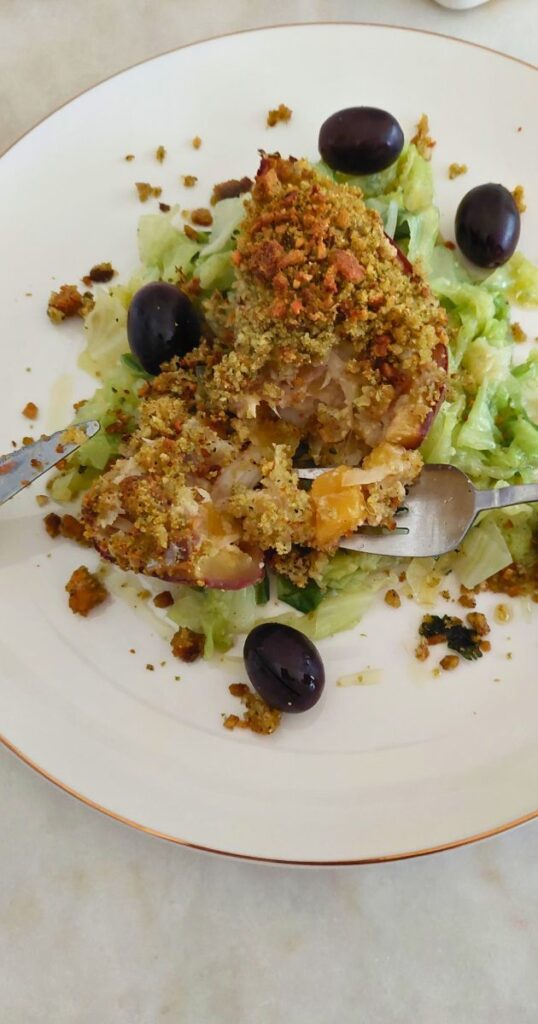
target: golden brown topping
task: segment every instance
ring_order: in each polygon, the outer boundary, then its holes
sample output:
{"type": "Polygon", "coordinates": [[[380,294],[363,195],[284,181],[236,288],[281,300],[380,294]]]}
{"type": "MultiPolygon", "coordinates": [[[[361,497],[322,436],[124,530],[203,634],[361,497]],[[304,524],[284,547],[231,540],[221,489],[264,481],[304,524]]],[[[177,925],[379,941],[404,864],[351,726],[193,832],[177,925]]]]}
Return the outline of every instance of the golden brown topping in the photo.
{"type": "Polygon", "coordinates": [[[399,608],[401,605],[401,601],[400,596],[395,589],[389,589],[385,594],[384,599],[386,604],[394,608],[399,608]]]}
{"type": "Polygon", "coordinates": [[[281,122],[289,122],[292,116],[292,110],[284,104],[281,103],[277,108],[269,111],[267,115],[266,123],[268,127],[272,127],[281,122]]]}
{"type": "Polygon", "coordinates": [[[136,182],[135,185],[140,202],[144,203],[151,197],[158,198],[162,192],[162,188],[153,186],[146,182],[136,182]]]}
{"type": "Polygon", "coordinates": [[[61,517],[52,511],[44,517],[44,523],[46,531],[52,539],[60,535],[61,521],[61,517]]]}
{"type": "Polygon", "coordinates": [[[198,149],[200,148],[202,144],[202,140],[199,136],[195,136],[192,141],[192,145],[194,149],[198,149]]]}
{"type": "Polygon", "coordinates": [[[135,159],[135,158],[134,154],[132,154],[128,153],[130,154],[125,155],[124,159],[125,161],[130,162],[135,159]]]}
{"type": "Polygon", "coordinates": [[[525,200],[525,196],[524,187],[521,185],[517,185],[512,192],[513,197],[517,208],[520,213],[524,213],[527,208],[525,200]]]}
{"type": "Polygon", "coordinates": [[[84,526],[82,522],[75,517],[69,514],[64,514],[61,519],[60,530],[60,534],[66,538],[74,541],[84,546],[88,546],[88,542],[84,536],[84,526]]]}
{"type": "Polygon", "coordinates": [[[213,223],[213,217],[208,208],[198,208],[190,212],[190,217],[193,223],[200,226],[207,227],[213,223]]]}
{"type": "Polygon", "coordinates": [[[247,685],[238,683],[229,685],[229,690],[232,696],[238,697],[246,708],[242,718],[235,715],[225,716],[223,723],[224,727],[230,730],[236,728],[249,729],[255,733],[268,735],[273,733],[280,724],[281,720],[281,714],[279,710],[270,708],[258,694],[250,690],[247,685]]]}
{"type": "Polygon", "coordinates": [[[88,286],[94,283],[108,283],[116,273],[110,262],[101,262],[101,263],[94,265],[86,276],[82,278],[83,282],[88,286]]]}
{"type": "Polygon", "coordinates": [[[84,526],[82,522],[75,517],[67,513],[60,517],[57,513],[52,512],[43,518],[45,527],[48,534],[53,538],[61,536],[74,541],[84,546],[88,546],[88,542],[85,538],[84,533],[84,526]]]}
{"type": "Polygon", "coordinates": [[[170,607],[174,602],[173,596],[170,591],[166,590],[162,591],[153,598],[153,602],[156,607],[162,609],[170,607]]]}
{"type": "Polygon", "coordinates": [[[250,191],[252,187],[252,180],[246,176],[241,179],[232,179],[216,184],[213,188],[211,199],[211,205],[215,205],[220,200],[228,198],[234,198],[250,191]]]}
{"type": "Polygon", "coordinates": [[[517,343],[521,343],[527,340],[527,335],[518,322],[513,322],[511,325],[511,331],[513,339],[517,343]]]}
{"type": "Polygon", "coordinates": [[[428,644],[423,638],[418,644],[415,650],[415,656],[417,660],[421,661],[425,661],[429,656],[429,649],[428,644]]]}
{"type": "MultiPolygon", "coordinates": [[[[83,500],[83,519],[100,552],[127,570],[147,572],[169,582],[188,582],[223,588],[256,582],[266,551],[299,586],[316,573],[341,536],[364,522],[374,525],[393,524],[393,514],[422,465],[417,447],[444,386],[445,316],[419,272],[410,272],[385,234],[377,212],[367,209],[358,189],[320,178],[306,162],[264,156],[238,235],[233,289],[201,300],[208,333],[197,348],[144,385],[137,429],[123,445],[118,459],[95,483],[83,500]],[[293,466],[297,446],[316,463],[335,467],[309,491],[300,487],[293,466]],[[345,465],[361,466],[358,482],[349,479],[345,465]]],[[[184,287],[192,294],[201,287],[197,278],[184,287]]]]}
{"type": "Polygon", "coordinates": [[[203,654],[205,639],[204,635],[195,632],[185,627],[180,627],[173,636],[171,642],[172,653],[177,657],[186,662],[192,662],[196,660],[203,654]]]}
{"type": "Polygon", "coordinates": [[[512,613],[510,608],[506,604],[502,604],[502,603],[497,605],[494,611],[494,616],[497,622],[502,624],[506,623],[510,621],[512,617],[512,613]]]}
{"type": "Polygon", "coordinates": [[[106,588],[98,578],[88,570],[86,566],[82,565],[74,571],[65,588],[69,595],[69,606],[74,613],[79,614],[85,617],[94,608],[104,602],[108,595],[106,588]]]}
{"type": "Polygon", "coordinates": [[[159,145],[155,152],[155,157],[158,162],[162,163],[166,156],[166,151],[165,146],[159,145]]]}
{"type": "Polygon", "coordinates": [[[193,187],[197,184],[198,178],[194,175],[189,174],[187,175],[183,175],[181,180],[183,185],[188,188],[193,187]]]}
{"type": "Polygon", "coordinates": [[[491,631],[485,615],[477,612],[473,612],[466,615],[466,620],[472,628],[476,634],[482,637],[486,635],[491,631]]]}
{"type": "Polygon", "coordinates": [[[458,601],[463,607],[470,608],[476,608],[476,600],[472,592],[466,588],[462,584],[461,588],[461,592],[458,601]]]}
{"type": "Polygon", "coordinates": [[[443,670],[448,671],[454,670],[458,665],[461,659],[456,655],[446,655],[441,659],[440,664],[443,670]]]}
{"type": "Polygon", "coordinates": [[[448,177],[452,180],[457,177],[464,174],[468,172],[468,166],[465,164],[454,163],[449,164],[448,173],[448,177]]]}
{"type": "Polygon", "coordinates": [[[53,322],[58,323],[66,318],[76,316],[86,317],[93,307],[94,303],[93,296],[88,292],[81,294],[75,285],[64,284],[60,288],[58,292],[51,292],[48,303],[47,310],[47,314],[53,322]]]}
{"type": "Polygon", "coordinates": [[[411,141],[416,147],[420,155],[427,160],[431,160],[431,150],[435,147],[436,143],[429,134],[430,129],[428,117],[424,112],[418,121],[416,132],[411,141]]]}
{"type": "Polygon", "coordinates": [[[30,420],[34,420],[38,417],[39,411],[38,406],[32,402],[28,402],[22,410],[22,415],[30,420]]]}
{"type": "MultiPolygon", "coordinates": [[[[498,593],[503,593],[512,597],[528,595],[535,601],[538,597],[538,558],[535,557],[529,565],[521,565],[513,563],[487,580],[483,588],[498,593]]],[[[538,549],[538,537],[534,536],[535,549],[538,549]]]]}

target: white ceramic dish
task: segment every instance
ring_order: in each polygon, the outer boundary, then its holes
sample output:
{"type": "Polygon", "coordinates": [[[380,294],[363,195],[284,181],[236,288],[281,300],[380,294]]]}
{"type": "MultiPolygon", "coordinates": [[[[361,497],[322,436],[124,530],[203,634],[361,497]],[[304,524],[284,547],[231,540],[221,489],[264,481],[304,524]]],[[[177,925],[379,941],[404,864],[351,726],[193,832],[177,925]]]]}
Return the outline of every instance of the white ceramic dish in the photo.
{"type": "MultiPolygon", "coordinates": [[[[422,666],[412,656],[421,611],[409,602],[397,612],[379,601],[356,632],[343,634],[321,644],[329,676],[324,698],[310,714],[288,718],[273,738],[224,731],[220,713],[235,709],[226,684],[242,677],[240,664],[172,665],[166,646],[128,606],[116,601],[84,621],[68,611],[63,586],[72,569],[92,555],[47,538],[32,493],[0,510],[0,723],[6,742],[44,774],[88,802],[147,831],[201,847],[243,856],[302,862],[346,862],[403,856],[460,843],[535,815],[538,804],[536,625],[518,608],[510,624],[494,629],[494,651],[480,662],[434,679],[432,659],[422,666]],[[382,669],[381,683],[367,687],[335,688],[336,678],[369,665],[382,669]]],[[[395,112],[408,134],[424,109],[438,140],[434,159],[444,228],[449,238],[456,203],[467,188],[486,179],[526,185],[528,200],[521,245],[530,257],[537,258],[536,78],[531,67],[486,50],[441,37],[385,27],[336,24],[290,27],[226,37],[174,52],[129,70],[77,98],[29,133],[0,161],[1,229],[5,271],[0,283],[3,395],[0,411],[0,451],[29,430],[19,411],[30,398],[43,410],[37,430],[65,423],[71,401],[93,391],[92,381],[75,371],[81,325],[51,326],[45,315],[46,298],[53,284],[77,280],[94,262],[109,259],[125,275],[136,263],[135,226],[141,211],[132,182],[143,179],[163,186],[163,200],[203,203],[214,181],[255,171],[259,146],[315,157],[318,128],[329,112],[354,103],[375,104],[395,112]],[[291,124],[266,130],[265,111],[281,101],[294,108],[291,124]],[[446,167],[452,160],[468,162],[469,174],[450,183],[446,167]],[[198,174],[198,194],[181,192],[179,174],[198,174]],[[152,157],[159,143],[169,150],[163,166],[152,157]],[[194,152],[189,139],[201,134],[203,147],[194,152]]]]}

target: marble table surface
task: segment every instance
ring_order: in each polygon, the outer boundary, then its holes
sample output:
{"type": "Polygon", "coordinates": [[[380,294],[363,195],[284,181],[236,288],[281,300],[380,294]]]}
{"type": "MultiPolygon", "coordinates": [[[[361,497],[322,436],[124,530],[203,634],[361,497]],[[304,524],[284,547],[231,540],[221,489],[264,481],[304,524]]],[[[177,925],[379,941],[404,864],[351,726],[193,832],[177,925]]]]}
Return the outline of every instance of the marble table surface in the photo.
{"type": "MultiPolygon", "coordinates": [[[[538,1016],[538,822],[474,846],[415,861],[341,869],[300,869],[264,866],[217,858],[167,844],[117,824],[67,797],[2,749],[0,756],[1,831],[0,852],[0,1018],[3,1024],[263,1024],[477,1024],[534,1024],[538,1016]]],[[[537,0],[496,0],[467,12],[449,11],[428,0],[231,0],[223,4],[202,0],[22,0],[0,0],[0,151],[61,102],[118,69],[182,43],[226,31],[288,21],[327,20],[381,21],[429,29],[479,42],[535,63],[538,22],[537,0]]]]}

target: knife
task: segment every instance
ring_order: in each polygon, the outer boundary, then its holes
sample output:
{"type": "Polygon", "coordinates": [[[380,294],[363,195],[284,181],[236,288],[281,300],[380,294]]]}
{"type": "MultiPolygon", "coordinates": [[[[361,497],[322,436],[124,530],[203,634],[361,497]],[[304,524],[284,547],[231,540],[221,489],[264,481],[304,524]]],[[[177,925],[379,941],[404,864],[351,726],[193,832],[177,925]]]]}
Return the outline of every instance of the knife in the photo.
{"type": "Polygon", "coordinates": [[[0,457],[0,505],[24,489],[53,467],[73,453],[84,443],[96,434],[100,428],[99,421],[89,420],[60,431],[0,457]],[[79,430],[84,436],[76,436],[79,430]]]}

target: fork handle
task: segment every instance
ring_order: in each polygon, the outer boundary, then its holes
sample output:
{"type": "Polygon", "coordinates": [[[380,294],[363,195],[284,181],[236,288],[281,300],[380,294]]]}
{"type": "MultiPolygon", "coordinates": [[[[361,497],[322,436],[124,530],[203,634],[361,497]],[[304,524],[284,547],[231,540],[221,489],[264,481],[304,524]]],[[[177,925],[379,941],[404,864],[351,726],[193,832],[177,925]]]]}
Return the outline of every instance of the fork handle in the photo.
{"type": "Polygon", "coordinates": [[[499,508],[526,503],[530,503],[538,501],[538,483],[532,484],[518,485],[482,491],[476,491],[476,511],[499,508]]]}

